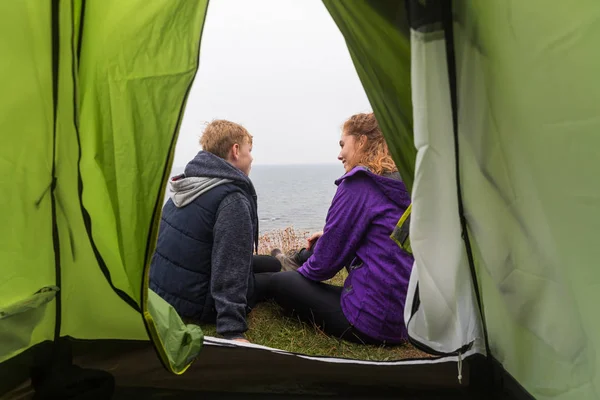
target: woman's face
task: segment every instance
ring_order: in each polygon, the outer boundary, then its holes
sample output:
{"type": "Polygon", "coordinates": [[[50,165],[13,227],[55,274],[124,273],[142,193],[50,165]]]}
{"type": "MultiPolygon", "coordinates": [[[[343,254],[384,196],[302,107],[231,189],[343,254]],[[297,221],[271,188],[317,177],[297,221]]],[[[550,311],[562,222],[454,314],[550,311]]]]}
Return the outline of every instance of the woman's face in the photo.
{"type": "Polygon", "coordinates": [[[363,146],[361,140],[352,135],[347,135],[344,131],[339,142],[341,149],[338,158],[343,164],[345,171],[348,172],[354,168],[359,162],[359,149],[363,146]]]}

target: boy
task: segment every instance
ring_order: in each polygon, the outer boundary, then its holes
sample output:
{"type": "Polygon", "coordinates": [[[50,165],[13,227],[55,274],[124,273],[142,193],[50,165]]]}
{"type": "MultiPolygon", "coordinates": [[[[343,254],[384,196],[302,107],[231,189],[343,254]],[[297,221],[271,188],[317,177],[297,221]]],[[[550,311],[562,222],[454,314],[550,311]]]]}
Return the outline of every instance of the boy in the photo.
{"type": "Polygon", "coordinates": [[[254,280],[252,272],[253,248],[257,249],[258,233],[257,196],[252,183],[248,177],[253,159],[252,154],[252,137],[245,128],[235,123],[224,120],[216,120],[208,124],[200,140],[202,149],[186,167],[183,175],[173,177],[169,182],[172,194],[163,209],[156,250],[151,262],[150,279],[150,288],[172,305],[187,323],[216,322],[217,333],[228,339],[247,342],[244,333],[247,329],[246,315],[248,311],[248,299],[254,291],[254,280]]]}

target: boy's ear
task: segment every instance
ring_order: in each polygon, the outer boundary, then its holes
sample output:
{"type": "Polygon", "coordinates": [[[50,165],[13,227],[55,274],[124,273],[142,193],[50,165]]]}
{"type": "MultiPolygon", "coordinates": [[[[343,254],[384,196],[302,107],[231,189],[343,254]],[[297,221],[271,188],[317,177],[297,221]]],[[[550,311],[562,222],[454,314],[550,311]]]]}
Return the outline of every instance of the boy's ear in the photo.
{"type": "Polygon", "coordinates": [[[240,148],[239,144],[235,143],[232,147],[232,156],[234,160],[237,160],[239,157],[240,148]]]}

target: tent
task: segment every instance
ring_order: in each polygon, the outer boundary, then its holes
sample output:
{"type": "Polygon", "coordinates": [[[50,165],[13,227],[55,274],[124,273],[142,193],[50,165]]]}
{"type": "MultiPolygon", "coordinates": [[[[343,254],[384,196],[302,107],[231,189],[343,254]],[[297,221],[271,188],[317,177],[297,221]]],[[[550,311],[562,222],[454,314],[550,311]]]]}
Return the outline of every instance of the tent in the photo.
{"type": "Polygon", "coordinates": [[[198,327],[184,325],[174,311],[147,291],[147,268],[156,237],[164,187],[185,105],[198,65],[201,37],[208,1],[26,0],[0,3],[0,69],[1,187],[0,296],[0,394],[7,398],[55,392],[47,385],[84,391],[88,384],[110,392],[113,384],[135,396],[163,391],[236,391],[339,394],[350,388],[356,393],[403,393],[426,388],[448,398],[463,398],[476,390],[545,399],[591,399],[600,397],[600,318],[594,317],[600,279],[600,248],[595,241],[600,222],[600,189],[595,180],[600,169],[597,147],[600,143],[600,54],[600,2],[589,0],[574,5],[559,1],[453,0],[323,0],[326,7],[345,38],[351,58],[413,199],[409,238],[415,261],[405,314],[412,343],[436,356],[429,359],[376,362],[303,356],[254,345],[240,345],[204,336],[198,327]]]}

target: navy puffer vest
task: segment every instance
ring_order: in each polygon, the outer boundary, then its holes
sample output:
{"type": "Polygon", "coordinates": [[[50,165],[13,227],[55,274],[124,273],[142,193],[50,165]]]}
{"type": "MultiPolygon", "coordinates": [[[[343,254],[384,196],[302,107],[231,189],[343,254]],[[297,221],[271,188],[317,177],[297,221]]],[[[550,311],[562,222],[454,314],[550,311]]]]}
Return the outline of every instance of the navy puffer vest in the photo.
{"type": "Polygon", "coordinates": [[[249,200],[253,213],[253,220],[257,225],[256,202],[249,193],[234,183],[227,183],[218,186],[199,196],[189,204],[181,208],[176,207],[170,198],[164,207],[159,230],[159,237],[155,253],[152,259],[150,273],[150,288],[174,307],[180,316],[198,321],[214,321],[216,312],[210,290],[211,260],[213,237],[213,228],[215,224],[217,211],[222,200],[228,195],[236,191],[245,195],[249,200]]]}

